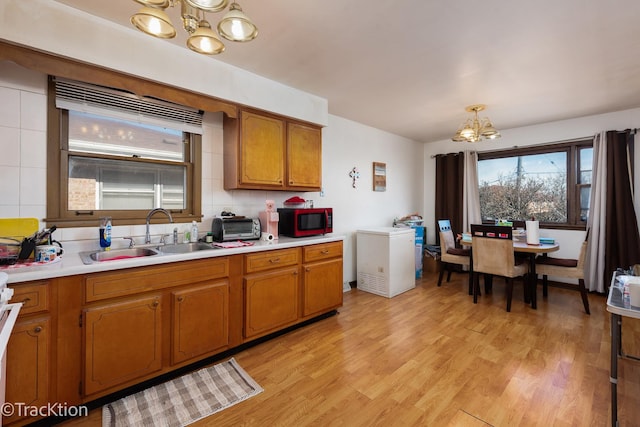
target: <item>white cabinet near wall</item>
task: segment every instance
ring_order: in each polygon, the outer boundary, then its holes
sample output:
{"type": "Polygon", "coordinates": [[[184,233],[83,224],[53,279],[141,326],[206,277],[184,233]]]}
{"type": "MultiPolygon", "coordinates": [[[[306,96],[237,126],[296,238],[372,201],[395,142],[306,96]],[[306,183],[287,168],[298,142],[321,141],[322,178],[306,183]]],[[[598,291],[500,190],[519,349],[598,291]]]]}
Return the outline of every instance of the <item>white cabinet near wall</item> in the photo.
{"type": "Polygon", "coordinates": [[[410,228],[379,227],[357,231],[357,287],[362,290],[390,298],[409,290],[415,288],[415,231],[410,228]]]}

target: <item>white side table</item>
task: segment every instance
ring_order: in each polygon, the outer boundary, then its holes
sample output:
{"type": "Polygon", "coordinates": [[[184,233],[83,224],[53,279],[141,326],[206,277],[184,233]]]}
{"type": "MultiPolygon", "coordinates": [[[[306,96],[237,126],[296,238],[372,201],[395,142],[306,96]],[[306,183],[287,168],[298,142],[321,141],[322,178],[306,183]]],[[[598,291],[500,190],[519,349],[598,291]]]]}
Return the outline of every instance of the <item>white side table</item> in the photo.
{"type": "Polygon", "coordinates": [[[609,290],[607,301],[607,311],[611,313],[611,348],[610,352],[611,356],[610,381],[611,385],[611,423],[612,427],[618,427],[617,408],[617,381],[618,359],[623,358],[638,361],[640,361],[640,357],[624,354],[622,347],[622,318],[626,317],[640,319],[640,308],[631,306],[625,308],[623,300],[623,287],[616,279],[619,273],[614,273],[609,290]]]}

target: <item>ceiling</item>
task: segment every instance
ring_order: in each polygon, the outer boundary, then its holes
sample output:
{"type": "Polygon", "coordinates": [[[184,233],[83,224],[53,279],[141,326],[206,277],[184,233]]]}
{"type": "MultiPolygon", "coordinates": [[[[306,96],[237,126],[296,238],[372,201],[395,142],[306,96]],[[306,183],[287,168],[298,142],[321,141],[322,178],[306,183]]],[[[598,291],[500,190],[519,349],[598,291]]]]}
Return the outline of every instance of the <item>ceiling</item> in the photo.
{"type": "MultiPolygon", "coordinates": [[[[327,99],[330,113],[418,141],[427,142],[450,138],[468,115],[464,110],[467,105],[481,103],[488,107],[480,116],[488,116],[499,130],[640,107],[640,0],[543,0],[524,2],[500,0],[401,0],[391,1],[351,0],[238,0],[244,11],[258,25],[259,37],[248,43],[226,42],[227,50],[214,58],[287,85],[327,99]]],[[[62,3],[133,29],[128,19],[141,5],[132,0],[56,0],[62,3]]],[[[178,37],[171,41],[149,38],[149,43],[176,43],[185,46],[186,33],[178,28],[178,37]]],[[[176,28],[179,23],[178,6],[168,10],[176,28]]],[[[218,13],[206,15],[214,28],[222,14],[218,13]]]]}

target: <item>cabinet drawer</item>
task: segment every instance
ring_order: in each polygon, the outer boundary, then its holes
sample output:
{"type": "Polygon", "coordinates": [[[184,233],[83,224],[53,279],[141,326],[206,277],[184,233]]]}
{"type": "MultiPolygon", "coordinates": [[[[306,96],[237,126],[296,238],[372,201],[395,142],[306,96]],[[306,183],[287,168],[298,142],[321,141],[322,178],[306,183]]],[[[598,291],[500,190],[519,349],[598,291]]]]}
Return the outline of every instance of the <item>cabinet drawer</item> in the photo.
{"type": "Polygon", "coordinates": [[[245,255],[245,272],[250,273],[268,270],[276,268],[299,264],[300,253],[298,248],[290,248],[292,249],[275,250],[245,255]]]}
{"type": "Polygon", "coordinates": [[[30,314],[49,310],[49,287],[48,282],[45,281],[41,282],[36,282],[29,284],[13,286],[14,294],[10,302],[19,302],[23,303],[20,313],[20,315],[30,314]]]}
{"type": "Polygon", "coordinates": [[[342,257],[343,253],[342,246],[342,241],[338,242],[335,242],[313,245],[303,247],[303,262],[309,262],[327,259],[337,257],[342,257]]]}
{"type": "Polygon", "coordinates": [[[91,274],[86,277],[86,302],[96,301],[105,299],[151,291],[213,279],[228,277],[229,273],[229,257],[221,257],[175,263],[166,265],[142,267],[112,272],[91,274]]]}

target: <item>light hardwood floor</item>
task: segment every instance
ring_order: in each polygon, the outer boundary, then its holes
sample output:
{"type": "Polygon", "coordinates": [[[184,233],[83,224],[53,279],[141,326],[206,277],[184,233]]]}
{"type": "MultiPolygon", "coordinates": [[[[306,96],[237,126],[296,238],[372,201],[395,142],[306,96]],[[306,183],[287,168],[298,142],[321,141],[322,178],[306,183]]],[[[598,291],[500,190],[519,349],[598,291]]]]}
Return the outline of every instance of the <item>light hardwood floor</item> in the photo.
{"type": "MultiPolygon", "coordinates": [[[[503,281],[495,279],[493,294],[481,296],[476,306],[467,292],[467,275],[454,273],[451,281],[438,288],[435,274],[426,275],[415,289],[389,299],[354,289],[346,294],[339,314],[236,354],[235,359],[266,390],[261,394],[198,422],[194,426],[568,426],[610,426],[610,385],[609,380],[610,350],[609,317],[604,296],[590,294],[591,316],[585,315],[578,292],[551,287],[546,301],[539,292],[538,310],[533,310],[522,302],[521,282],[516,282],[512,312],[506,313],[503,281]]],[[[640,363],[621,361],[619,371],[619,411],[620,427],[640,426],[640,363]]],[[[623,322],[623,345],[626,353],[640,355],[640,323],[623,322]]],[[[101,409],[96,409],[87,418],[67,421],[64,426],[100,426],[101,409]]]]}

